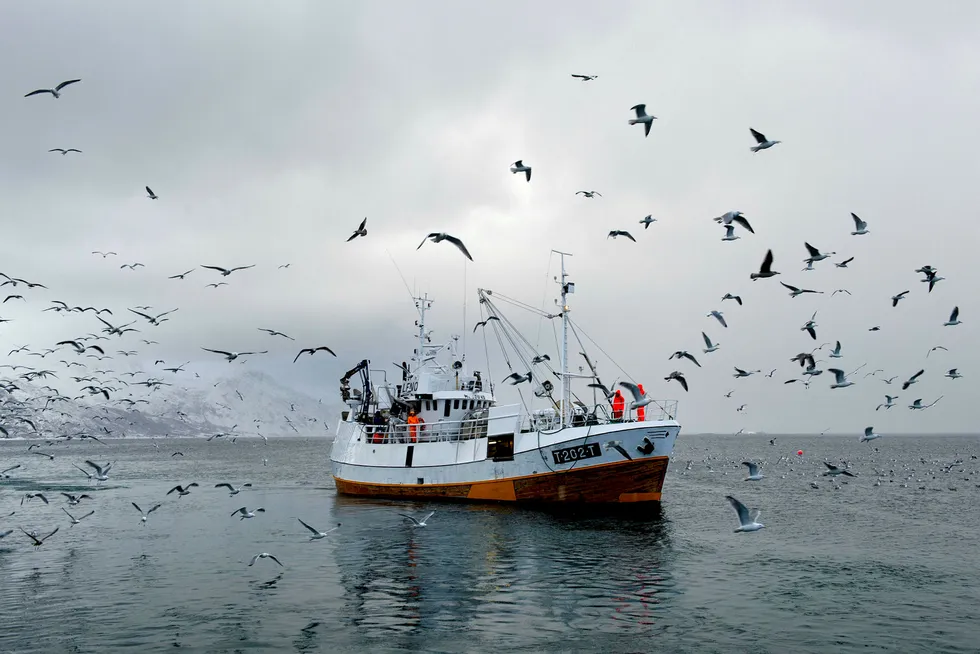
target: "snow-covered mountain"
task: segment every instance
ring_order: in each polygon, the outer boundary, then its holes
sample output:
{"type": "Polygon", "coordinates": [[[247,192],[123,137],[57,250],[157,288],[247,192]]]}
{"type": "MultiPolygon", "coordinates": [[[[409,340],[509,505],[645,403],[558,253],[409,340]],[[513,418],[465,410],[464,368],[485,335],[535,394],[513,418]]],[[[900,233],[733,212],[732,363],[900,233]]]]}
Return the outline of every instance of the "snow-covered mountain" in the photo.
{"type": "Polygon", "coordinates": [[[0,425],[13,437],[61,436],[88,432],[101,438],[125,437],[204,436],[223,433],[245,436],[314,436],[328,434],[343,407],[339,398],[322,401],[281,384],[268,374],[256,371],[248,371],[214,380],[184,377],[180,381],[148,391],[136,386],[121,389],[107,402],[100,397],[98,402],[87,398],[50,401],[55,395],[51,389],[18,379],[13,381],[17,387],[11,394],[0,390],[0,425]]]}

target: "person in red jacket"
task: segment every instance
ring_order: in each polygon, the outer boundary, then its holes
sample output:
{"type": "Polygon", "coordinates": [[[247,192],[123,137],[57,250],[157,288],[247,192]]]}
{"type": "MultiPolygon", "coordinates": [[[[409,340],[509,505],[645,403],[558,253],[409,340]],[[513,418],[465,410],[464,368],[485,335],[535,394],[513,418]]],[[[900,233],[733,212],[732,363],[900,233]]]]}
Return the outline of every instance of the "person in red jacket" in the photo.
{"type": "Polygon", "coordinates": [[[621,390],[617,389],[612,401],[612,416],[613,420],[622,420],[623,418],[625,407],[625,399],[622,394],[621,390]]]}
{"type": "MultiPolygon", "coordinates": [[[[645,421],[645,406],[637,408],[637,420],[641,422],[645,421]]],[[[646,394],[642,384],[637,384],[638,388],[641,394],[641,395],[646,394]]]]}

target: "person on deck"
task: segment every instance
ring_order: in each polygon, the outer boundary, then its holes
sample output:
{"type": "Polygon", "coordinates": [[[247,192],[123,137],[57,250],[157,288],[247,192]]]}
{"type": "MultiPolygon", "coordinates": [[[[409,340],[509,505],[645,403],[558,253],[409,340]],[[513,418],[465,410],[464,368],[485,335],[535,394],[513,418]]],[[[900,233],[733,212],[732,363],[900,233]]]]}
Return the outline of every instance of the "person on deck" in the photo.
{"type": "MultiPolygon", "coordinates": [[[[645,419],[645,406],[637,408],[636,413],[637,411],[637,421],[643,422],[645,419]]],[[[641,395],[646,394],[642,384],[638,384],[637,386],[641,394],[641,395]]]]}
{"type": "Polygon", "coordinates": [[[612,420],[623,420],[625,405],[625,399],[622,394],[621,390],[617,389],[612,401],[612,420]]]}
{"type": "Polygon", "coordinates": [[[385,425],[385,420],[381,411],[377,411],[374,415],[373,420],[373,428],[374,432],[373,437],[373,443],[382,443],[384,439],[385,425]]]}
{"type": "Polygon", "coordinates": [[[409,434],[410,442],[414,443],[418,442],[418,436],[417,432],[419,428],[418,425],[424,422],[416,413],[414,409],[410,409],[407,421],[409,428],[409,434]]]}

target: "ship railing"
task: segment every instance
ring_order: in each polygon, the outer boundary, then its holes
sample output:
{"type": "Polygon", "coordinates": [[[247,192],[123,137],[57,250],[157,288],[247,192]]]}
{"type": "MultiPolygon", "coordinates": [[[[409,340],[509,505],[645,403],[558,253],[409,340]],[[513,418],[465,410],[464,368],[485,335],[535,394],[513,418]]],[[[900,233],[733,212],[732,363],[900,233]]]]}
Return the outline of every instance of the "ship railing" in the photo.
{"type": "MultiPolygon", "coordinates": [[[[640,421],[637,409],[626,411],[620,416],[614,416],[611,408],[607,403],[588,408],[576,405],[569,420],[568,426],[581,426],[628,423],[640,421]]],[[[538,431],[552,431],[560,428],[560,420],[557,410],[551,409],[533,413],[522,418],[521,432],[538,431]]],[[[656,421],[676,420],[678,400],[655,400],[644,407],[643,422],[656,421]]]]}
{"type": "Polygon", "coordinates": [[[436,422],[427,423],[409,424],[403,420],[393,421],[383,425],[366,425],[362,438],[367,442],[374,444],[407,444],[437,442],[457,442],[483,438],[487,436],[489,422],[488,409],[470,411],[464,419],[456,421],[441,419],[436,422]]]}

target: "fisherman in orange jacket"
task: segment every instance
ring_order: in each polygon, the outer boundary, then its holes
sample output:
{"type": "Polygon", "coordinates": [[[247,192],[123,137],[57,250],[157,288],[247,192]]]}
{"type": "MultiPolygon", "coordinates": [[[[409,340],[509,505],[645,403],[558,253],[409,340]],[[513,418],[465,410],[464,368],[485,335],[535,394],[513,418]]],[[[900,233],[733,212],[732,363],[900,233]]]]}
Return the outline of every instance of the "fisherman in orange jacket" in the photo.
{"type": "Polygon", "coordinates": [[[417,436],[418,425],[424,422],[416,413],[414,409],[410,409],[407,421],[409,425],[409,434],[410,440],[413,444],[418,441],[418,434],[417,436]]]}
{"type": "Polygon", "coordinates": [[[621,390],[617,389],[612,401],[612,420],[622,420],[625,407],[625,399],[622,394],[621,390]]]}
{"type": "MultiPolygon", "coordinates": [[[[637,420],[641,422],[645,421],[645,406],[637,408],[637,420]]],[[[638,388],[642,396],[645,392],[642,384],[637,384],[638,388]]]]}

